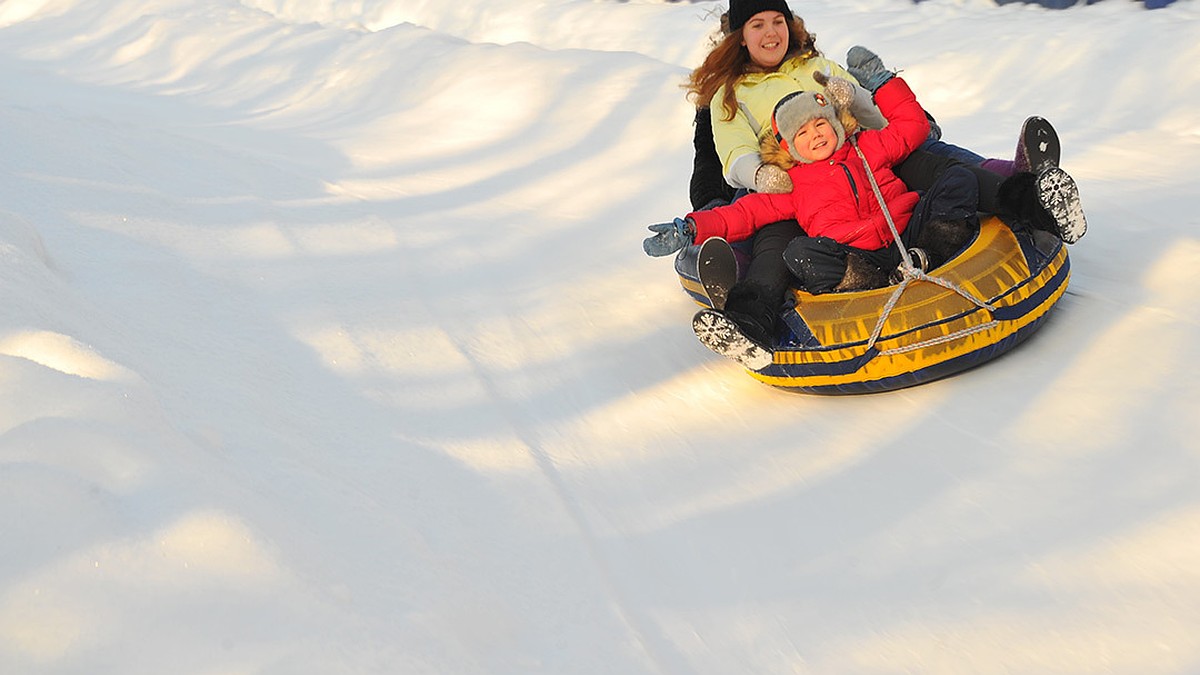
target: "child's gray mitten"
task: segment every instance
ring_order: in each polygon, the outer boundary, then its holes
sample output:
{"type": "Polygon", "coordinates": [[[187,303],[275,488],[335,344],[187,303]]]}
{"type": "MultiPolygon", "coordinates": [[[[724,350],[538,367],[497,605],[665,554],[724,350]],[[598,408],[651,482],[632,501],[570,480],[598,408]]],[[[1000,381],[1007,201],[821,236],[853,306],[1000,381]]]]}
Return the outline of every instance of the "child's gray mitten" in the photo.
{"type": "Polygon", "coordinates": [[[644,240],[643,247],[646,254],[655,257],[665,256],[677,252],[693,241],[694,237],[694,226],[691,221],[676,217],[672,223],[660,223],[651,225],[647,228],[656,234],[644,240]]]}
{"type": "Polygon", "coordinates": [[[855,85],[844,78],[836,76],[830,76],[820,71],[814,71],[813,77],[816,82],[824,87],[826,93],[839,110],[849,110],[855,98],[855,85]]]}

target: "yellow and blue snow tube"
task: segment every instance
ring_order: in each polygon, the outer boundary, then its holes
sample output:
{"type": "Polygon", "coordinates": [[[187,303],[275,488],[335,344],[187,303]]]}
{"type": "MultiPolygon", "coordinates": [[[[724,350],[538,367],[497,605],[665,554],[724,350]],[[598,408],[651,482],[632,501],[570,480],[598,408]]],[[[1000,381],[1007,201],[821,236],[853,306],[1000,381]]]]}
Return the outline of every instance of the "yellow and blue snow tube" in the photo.
{"type": "MultiPolygon", "coordinates": [[[[1064,244],[1048,236],[1017,235],[997,218],[986,218],[976,239],[960,254],[928,275],[932,280],[910,279],[901,284],[872,290],[814,295],[794,289],[795,307],[782,317],[787,329],[774,347],[773,363],[758,371],[748,371],[751,376],[769,385],[799,391],[824,394],[865,393],[893,390],[941,378],[986,362],[1015,347],[1037,330],[1066,290],[1071,270],[1064,244]]],[[[681,282],[690,293],[688,278],[680,274],[681,282]]]]}

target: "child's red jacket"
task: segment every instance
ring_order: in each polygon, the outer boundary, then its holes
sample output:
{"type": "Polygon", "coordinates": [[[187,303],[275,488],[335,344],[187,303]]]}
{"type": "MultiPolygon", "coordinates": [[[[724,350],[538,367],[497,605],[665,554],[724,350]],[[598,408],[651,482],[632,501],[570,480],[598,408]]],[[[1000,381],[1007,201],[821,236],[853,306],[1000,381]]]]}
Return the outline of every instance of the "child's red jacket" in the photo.
{"type": "MultiPolygon", "coordinates": [[[[850,143],[846,142],[828,159],[814,164],[799,164],[788,171],[794,185],[793,192],[786,194],[755,193],[747,195],[729,205],[687,215],[696,223],[696,244],[717,235],[732,242],[747,239],[763,226],[774,222],[795,218],[810,237],[824,236],[857,248],[874,250],[886,247],[893,239],[862,162],[850,143]]],[[[891,169],[927,139],[930,129],[928,119],[909,87],[900,77],[894,77],[875,93],[875,102],[889,121],[885,129],[861,131],[857,136],[857,142],[871,167],[898,231],[903,232],[918,200],[918,194],[909,190],[891,169]]]]}

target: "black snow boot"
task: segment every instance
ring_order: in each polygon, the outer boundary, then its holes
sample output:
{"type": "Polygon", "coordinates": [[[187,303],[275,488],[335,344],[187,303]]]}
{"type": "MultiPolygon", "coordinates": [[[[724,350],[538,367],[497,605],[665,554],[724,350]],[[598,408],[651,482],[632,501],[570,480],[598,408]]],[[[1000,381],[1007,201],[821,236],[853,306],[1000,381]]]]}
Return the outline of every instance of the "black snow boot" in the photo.
{"type": "Polygon", "coordinates": [[[928,270],[940,267],[966,247],[974,238],[976,231],[975,222],[970,219],[955,219],[951,220],[933,220],[925,225],[917,239],[916,246],[924,250],[928,255],[928,270]]]}
{"type": "Polygon", "coordinates": [[[998,214],[1007,221],[1011,219],[1013,224],[1055,233],[1056,227],[1053,218],[1038,201],[1036,187],[1037,178],[1033,173],[1020,172],[1004,180],[999,188],[997,197],[998,205],[998,214]]]}
{"type": "Polygon", "coordinates": [[[1000,185],[997,196],[999,214],[1015,231],[1027,227],[1052,233],[1068,244],[1076,242],[1086,232],[1086,222],[1079,199],[1078,189],[1071,177],[1060,168],[1053,168],[1038,175],[1025,172],[1015,174],[1007,179],[1000,185]]]}
{"type": "Polygon", "coordinates": [[[765,286],[752,282],[743,282],[734,285],[729,292],[725,305],[724,314],[735,323],[747,337],[761,345],[769,347],[774,344],[777,321],[779,317],[782,299],[774,296],[765,286]]]}
{"type": "Polygon", "coordinates": [[[724,312],[706,308],[699,311],[693,318],[693,331],[701,343],[714,352],[735,361],[747,369],[760,371],[771,365],[774,359],[772,350],[747,336],[740,325],[736,323],[724,312]]]}
{"type": "Polygon", "coordinates": [[[1017,172],[1029,172],[1038,175],[1060,165],[1061,145],[1057,133],[1048,120],[1037,116],[1033,116],[1025,120],[1020,133],[1014,159],[1014,166],[1017,172]]]}
{"type": "Polygon", "coordinates": [[[888,273],[859,254],[851,252],[846,255],[846,270],[841,282],[832,290],[837,291],[848,291],[867,290],[882,287],[888,285],[888,273]]]}

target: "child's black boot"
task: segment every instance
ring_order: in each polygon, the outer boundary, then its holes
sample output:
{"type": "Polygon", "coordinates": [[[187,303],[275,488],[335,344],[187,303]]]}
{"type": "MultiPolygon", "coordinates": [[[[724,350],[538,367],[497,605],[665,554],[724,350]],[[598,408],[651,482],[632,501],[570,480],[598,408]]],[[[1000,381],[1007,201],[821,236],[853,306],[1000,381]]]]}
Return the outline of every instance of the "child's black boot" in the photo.
{"type": "Polygon", "coordinates": [[[934,220],[924,225],[915,245],[927,253],[927,267],[925,271],[939,267],[959,253],[975,237],[976,225],[972,218],[956,219],[934,220]]]}
{"type": "Polygon", "coordinates": [[[845,273],[841,281],[833,290],[838,291],[846,291],[867,290],[882,287],[888,285],[888,273],[864,257],[851,251],[846,256],[845,260],[846,266],[845,273]]]}
{"type": "Polygon", "coordinates": [[[1053,233],[1068,244],[1078,241],[1086,231],[1086,221],[1082,208],[1077,187],[1073,179],[1062,169],[1054,167],[1038,175],[1026,172],[1018,173],[1008,178],[1000,185],[997,197],[999,208],[998,214],[1007,220],[1016,219],[1009,225],[1025,226],[1053,233]]]}
{"type": "Polygon", "coordinates": [[[781,299],[774,297],[765,287],[752,283],[740,283],[733,286],[728,295],[723,312],[710,309],[701,310],[693,317],[693,330],[699,340],[707,347],[716,353],[731,359],[752,370],[760,370],[773,363],[773,354],[770,346],[774,344],[781,299]]]}
{"type": "Polygon", "coordinates": [[[774,343],[775,331],[780,312],[781,298],[774,297],[765,286],[751,282],[736,283],[729,292],[725,307],[725,314],[738,325],[748,337],[761,345],[768,346],[774,343]]]}

